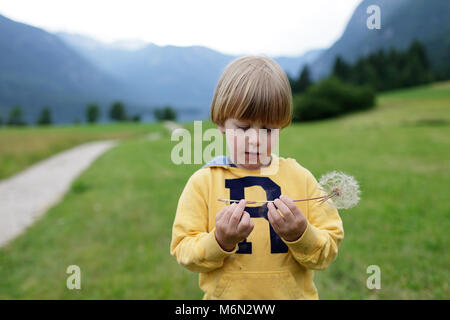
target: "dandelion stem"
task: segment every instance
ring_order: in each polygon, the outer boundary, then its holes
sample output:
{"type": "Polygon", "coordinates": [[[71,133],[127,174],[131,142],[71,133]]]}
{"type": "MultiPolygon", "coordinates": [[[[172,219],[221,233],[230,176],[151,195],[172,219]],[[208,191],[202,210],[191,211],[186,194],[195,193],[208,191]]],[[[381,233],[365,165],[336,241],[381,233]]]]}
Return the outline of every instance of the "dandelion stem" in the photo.
{"type": "MultiPolygon", "coordinates": [[[[300,199],[292,200],[293,202],[308,201],[313,200],[324,199],[320,202],[324,202],[335,195],[336,195],[336,192],[333,192],[333,193],[323,196],[311,198],[304,199],[300,199]]],[[[247,202],[248,204],[259,203],[265,203],[274,202],[274,200],[259,201],[257,200],[248,200],[247,202]]],[[[234,200],[230,199],[218,198],[218,201],[221,201],[225,203],[230,202],[240,202],[240,200],[234,200]]]]}

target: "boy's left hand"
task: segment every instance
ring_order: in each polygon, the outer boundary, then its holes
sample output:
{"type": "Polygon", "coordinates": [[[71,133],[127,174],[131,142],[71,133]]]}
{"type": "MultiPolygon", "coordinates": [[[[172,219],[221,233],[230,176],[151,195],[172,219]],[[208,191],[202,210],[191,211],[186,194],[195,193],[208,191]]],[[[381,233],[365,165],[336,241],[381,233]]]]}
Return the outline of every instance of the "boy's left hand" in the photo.
{"type": "Polygon", "coordinates": [[[268,218],[275,232],[285,240],[291,242],[300,238],[306,229],[307,225],[307,220],[306,218],[300,209],[287,195],[281,195],[279,199],[276,199],[273,203],[269,202],[267,206],[268,208],[268,218]],[[278,213],[276,207],[280,210],[282,214],[278,213]]]}

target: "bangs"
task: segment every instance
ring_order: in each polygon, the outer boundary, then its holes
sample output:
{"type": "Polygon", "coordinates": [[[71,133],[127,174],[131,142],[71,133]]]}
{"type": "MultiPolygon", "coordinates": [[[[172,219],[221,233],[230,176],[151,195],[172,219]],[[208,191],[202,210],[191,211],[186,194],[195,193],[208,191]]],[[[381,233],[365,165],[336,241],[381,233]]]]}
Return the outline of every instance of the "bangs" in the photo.
{"type": "Polygon", "coordinates": [[[261,74],[247,82],[246,86],[240,86],[235,95],[230,99],[230,103],[224,111],[226,118],[232,117],[241,120],[254,121],[263,124],[280,127],[285,127],[290,124],[291,114],[289,104],[289,96],[283,91],[283,87],[277,81],[273,81],[267,74],[261,74]]]}
{"type": "Polygon", "coordinates": [[[250,121],[271,126],[283,128],[287,126],[291,123],[292,115],[292,98],[290,85],[286,75],[279,65],[269,58],[249,56],[238,59],[233,62],[227,67],[218,83],[212,104],[211,111],[211,118],[214,123],[221,125],[229,118],[234,118],[240,120],[250,121]]]}

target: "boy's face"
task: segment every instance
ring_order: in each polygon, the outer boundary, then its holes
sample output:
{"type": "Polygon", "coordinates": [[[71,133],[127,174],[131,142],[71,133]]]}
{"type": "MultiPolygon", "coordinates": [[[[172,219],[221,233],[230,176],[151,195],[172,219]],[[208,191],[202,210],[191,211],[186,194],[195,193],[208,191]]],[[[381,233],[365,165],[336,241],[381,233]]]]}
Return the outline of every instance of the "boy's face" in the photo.
{"type": "Polygon", "coordinates": [[[268,126],[254,122],[230,118],[225,121],[224,126],[219,126],[219,130],[226,135],[227,144],[231,159],[236,166],[247,169],[257,169],[265,167],[270,164],[272,149],[278,142],[279,134],[280,129],[278,127],[268,126]]]}

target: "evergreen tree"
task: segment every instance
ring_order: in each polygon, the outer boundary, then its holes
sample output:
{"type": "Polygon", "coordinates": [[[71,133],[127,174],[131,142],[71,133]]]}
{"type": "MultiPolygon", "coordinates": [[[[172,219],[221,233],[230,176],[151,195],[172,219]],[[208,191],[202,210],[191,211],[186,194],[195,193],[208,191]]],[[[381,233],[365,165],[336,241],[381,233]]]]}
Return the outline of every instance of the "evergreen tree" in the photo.
{"type": "Polygon", "coordinates": [[[9,118],[7,122],[8,125],[19,126],[25,125],[25,123],[22,117],[23,117],[23,113],[21,107],[19,106],[14,106],[11,110],[9,116],[9,118]]]}
{"type": "Polygon", "coordinates": [[[156,120],[160,121],[165,120],[176,120],[177,115],[176,112],[171,106],[168,105],[162,108],[158,108],[154,110],[154,117],[155,115],[156,120]]]}
{"type": "Polygon", "coordinates": [[[41,112],[37,121],[37,124],[40,125],[48,125],[52,124],[52,119],[51,112],[50,108],[46,107],[44,107],[41,112]]]}
{"type": "Polygon", "coordinates": [[[341,56],[338,55],[335,60],[333,68],[333,75],[337,77],[343,81],[348,81],[350,80],[351,66],[344,61],[341,56]]]}
{"type": "Polygon", "coordinates": [[[131,121],[136,122],[140,122],[141,120],[141,116],[138,114],[136,114],[132,116],[131,121]]]}
{"type": "Polygon", "coordinates": [[[100,114],[100,110],[97,104],[93,103],[92,103],[88,105],[85,112],[86,117],[86,121],[89,123],[95,123],[98,121],[100,114]]]}
{"type": "Polygon", "coordinates": [[[396,49],[392,47],[386,57],[386,65],[384,69],[383,86],[382,90],[390,90],[395,88],[399,88],[401,85],[401,75],[399,71],[398,65],[399,55],[396,49]]]}
{"type": "Polygon", "coordinates": [[[295,88],[296,79],[292,78],[289,73],[286,73],[289,83],[290,83],[291,91],[294,92],[295,88]]]}
{"type": "Polygon", "coordinates": [[[403,82],[403,86],[407,87],[425,83],[427,82],[426,79],[425,71],[418,56],[413,55],[407,58],[409,59],[408,64],[403,71],[402,75],[404,80],[403,82]]]}
{"type": "Polygon", "coordinates": [[[310,86],[312,82],[311,82],[309,69],[307,65],[306,64],[303,68],[301,73],[298,79],[294,84],[294,92],[297,93],[301,93],[305,91],[310,86]]]}
{"type": "Polygon", "coordinates": [[[346,82],[358,85],[370,85],[377,91],[382,91],[409,86],[418,85],[431,82],[433,78],[424,46],[420,42],[416,41],[411,44],[408,50],[401,52],[392,47],[388,53],[381,49],[367,56],[359,58],[353,65],[348,65],[340,56],[336,57],[333,69],[333,75],[346,82]]]}
{"type": "Polygon", "coordinates": [[[125,108],[123,103],[119,101],[115,101],[111,106],[109,113],[110,118],[113,120],[118,121],[126,121],[127,118],[125,108]]]}
{"type": "Polygon", "coordinates": [[[429,69],[429,63],[426,52],[425,48],[422,43],[416,40],[410,45],[408,52],[410,55],[414,55],[418,57],[420,63],[424,69],[429,69]]]}
{"type": "Polygon", "coordinates": [[[424,46],[418,41],[414,41],[409,48],[408,52],[406,54],[409,63],[410,75],[414,78],[409,81],[413,84],[411,85],[423,84],[431,82],[433,77],[430,69],[430,65],[427,56],[424,46]]]}

